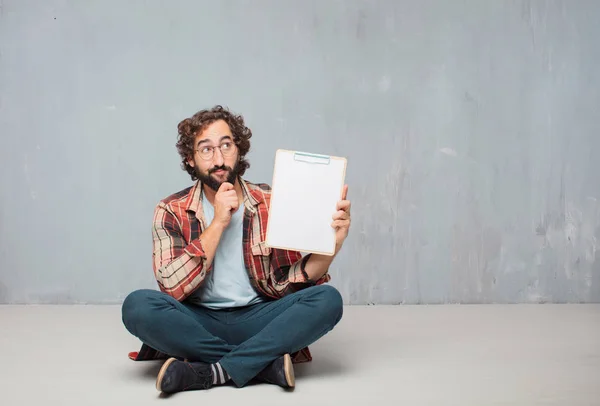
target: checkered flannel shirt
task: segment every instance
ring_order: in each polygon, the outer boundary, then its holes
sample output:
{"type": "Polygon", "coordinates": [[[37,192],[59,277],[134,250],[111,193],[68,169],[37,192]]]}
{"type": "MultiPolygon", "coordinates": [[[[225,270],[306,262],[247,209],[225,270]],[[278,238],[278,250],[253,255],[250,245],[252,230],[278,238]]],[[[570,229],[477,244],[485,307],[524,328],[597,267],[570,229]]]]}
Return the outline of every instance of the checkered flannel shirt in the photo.
{"type": "MultiPolygon", "coordinates": [[[[202,183],[197,183],[160,201],[155,210],[153,224],[153,268],[159,289],[179,301],[183,301],[197,289],[201,287],[206,277],[213,269],[205,266],[206,257],[199,237],[207,226],[204,217],[202,206],[202,183]]],[[[254,184],[239,178],[244,198],[243,241],[243,257],[251,285],[259,294],[272,299],[277,299],[307,287],[328,282],[331,276],[327,273],[317,281],[310,281],[304,267],[310,255],[303,256],[296,251],[265,247],[265,241],[271,194],[270,186],[263,184],[254,184]]],[[[129,357],[134,360],[162,359],[170,356],[143,344],[140,351],[130,353],[129,357]]],[[[291,355],[295,363],[312,360],[309,348],[305,348],[291,355]]]]}

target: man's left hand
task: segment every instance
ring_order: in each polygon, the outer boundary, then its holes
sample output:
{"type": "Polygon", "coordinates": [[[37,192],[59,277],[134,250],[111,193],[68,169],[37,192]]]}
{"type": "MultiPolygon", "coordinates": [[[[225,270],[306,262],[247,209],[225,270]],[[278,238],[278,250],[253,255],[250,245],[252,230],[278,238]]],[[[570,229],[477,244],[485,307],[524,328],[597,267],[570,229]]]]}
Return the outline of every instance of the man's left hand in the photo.
{"type": "Polygon", "coordinates": [[[351,221],[350,211],[351,205],[350,201],[347,199],[348,185],[344,185],[341,200],[337,204],[336,211],[332,217],[333,219],[332,226],[336,231],[336,246],[335,253],[337,254],[341,248],[348,234],[351,221]]]}

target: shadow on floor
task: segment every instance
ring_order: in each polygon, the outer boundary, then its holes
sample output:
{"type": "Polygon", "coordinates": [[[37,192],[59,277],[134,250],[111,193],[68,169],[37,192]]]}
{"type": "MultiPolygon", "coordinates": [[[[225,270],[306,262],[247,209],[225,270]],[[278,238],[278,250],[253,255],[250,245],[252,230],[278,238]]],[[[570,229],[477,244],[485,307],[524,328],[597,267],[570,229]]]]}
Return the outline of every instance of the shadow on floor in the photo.
{"type": "Polygon", "coordinates": [[[295,376],[299,378],[308,377],[323,377],[343,374],[346,370],[341,359],[329,358],[320,358],[320,359],[305,363],[295,364],[294,367],[295,376]]]}
{"type": "MultiPolygon", "coordinates": [[[[297,378],[324,377],[344,374],[348,368],[344,367],[342,359],[332,358],[320,358],[307,363],[294,364],[294,373],[297,378]]],[[[135,375],[144,380],[155,381],[164,361],[160,360],[161,361],[148,361],[140,362],[139,368],[135,368],[135,375]]],[[[251,385],[258,383],[253,381],[251,381],[251,385]]]]}
{"type": "Polygon", "coordinates": [[[164,362],[165,361],[144,361],[140,367],[136,369],[136,374],[141,378],[149,380],[156,380],[158,374],[164,362]]]}

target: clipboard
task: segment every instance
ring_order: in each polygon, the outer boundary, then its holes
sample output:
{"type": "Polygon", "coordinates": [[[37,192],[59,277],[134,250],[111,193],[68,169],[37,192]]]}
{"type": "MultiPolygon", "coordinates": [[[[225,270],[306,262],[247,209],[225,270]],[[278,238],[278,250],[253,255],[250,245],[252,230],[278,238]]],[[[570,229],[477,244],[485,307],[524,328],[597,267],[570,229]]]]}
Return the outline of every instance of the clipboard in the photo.
{"type": "Polygon", "coordinates": [[[337,203],[341,199],[345,178],[347,162],[346,158],[279,149],[276,152],[265,244],[268,247],[332,256],[335,252],[335,229],[331,226],[337,203]]]}

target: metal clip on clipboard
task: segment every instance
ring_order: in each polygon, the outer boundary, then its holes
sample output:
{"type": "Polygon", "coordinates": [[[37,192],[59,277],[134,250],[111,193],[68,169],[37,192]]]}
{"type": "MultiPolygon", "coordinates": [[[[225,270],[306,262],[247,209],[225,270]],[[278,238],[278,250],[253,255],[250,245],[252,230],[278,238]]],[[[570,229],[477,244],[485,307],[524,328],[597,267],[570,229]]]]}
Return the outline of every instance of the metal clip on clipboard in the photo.
{"type": "Polygon", "coordinates": [[[294,152],[294,160],[314,164],[320,164],[329,165],[330,161],[330,157],[326,155],[313,154],[301,152],[294,152]]]}
{"type": "Polygon", "coordinates": [[[293,250],[305,253],[313,253],[332,256],[335,251],[335,231],[331,226],[331,214],[339,200],[346,169],[346,158],[298,151],[278,149],[275,158],[271,197],[265,242],[265,247],[293,250]],[[309,216],[297,215],[304,212],[310,212],[309,216]]]}

